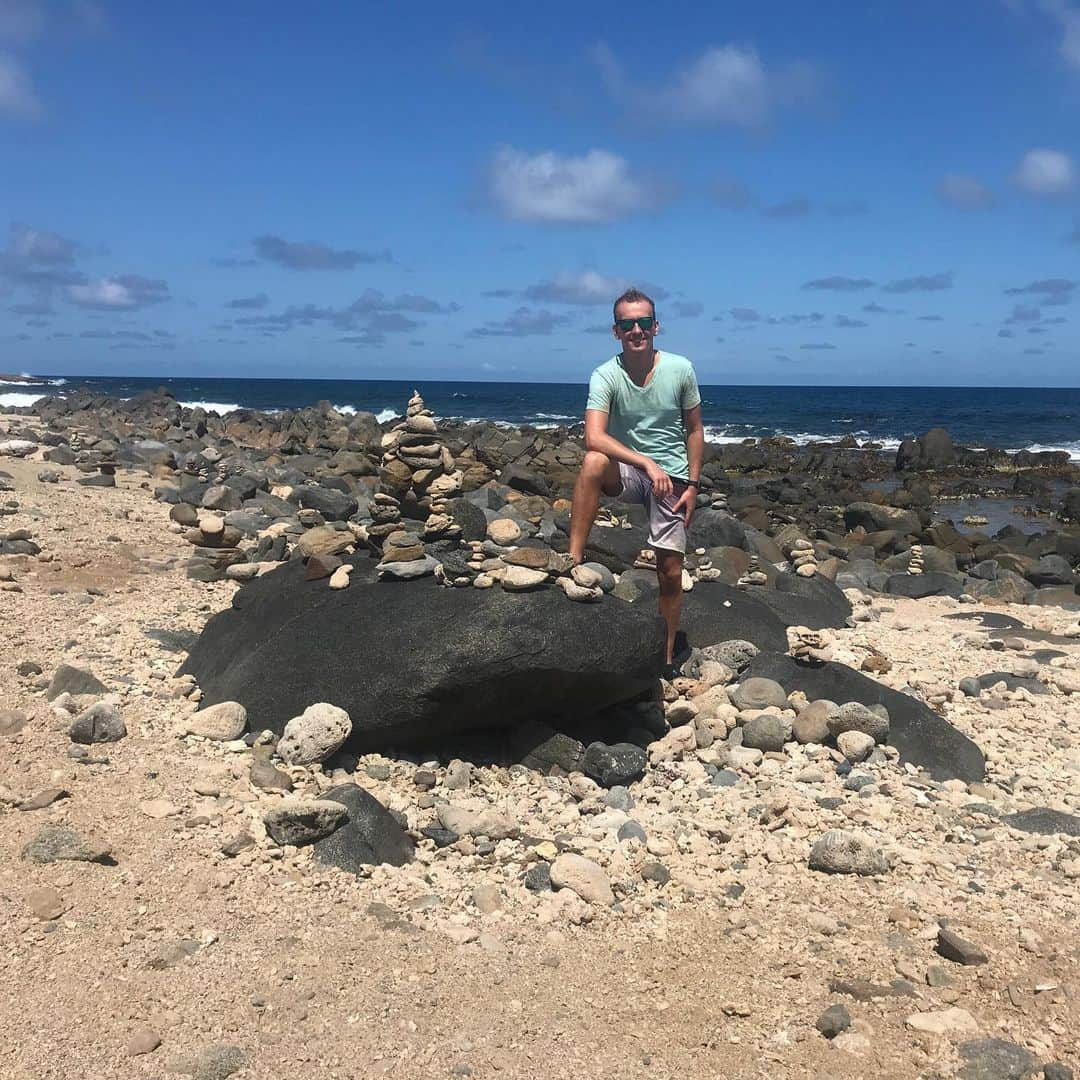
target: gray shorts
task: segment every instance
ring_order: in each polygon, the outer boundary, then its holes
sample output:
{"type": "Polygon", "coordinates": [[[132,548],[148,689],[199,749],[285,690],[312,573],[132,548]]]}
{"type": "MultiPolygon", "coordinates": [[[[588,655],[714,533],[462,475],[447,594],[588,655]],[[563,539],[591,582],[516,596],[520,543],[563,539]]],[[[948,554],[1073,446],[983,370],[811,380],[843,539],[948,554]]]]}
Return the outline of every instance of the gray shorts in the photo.
{"type": "Polygon", "coordinates": [[[643,470],[619,461],[619,470],[622,492],[617,497],[628,503],[643,504],[647,510],[649,522],[648,545],[652,548],[686,553],[687,535],[682,512],[674,512],[672,508],[687,487],[684,483],[673,479],[674,492],[662,501],[654,497],[652,484],[643,470]]]}

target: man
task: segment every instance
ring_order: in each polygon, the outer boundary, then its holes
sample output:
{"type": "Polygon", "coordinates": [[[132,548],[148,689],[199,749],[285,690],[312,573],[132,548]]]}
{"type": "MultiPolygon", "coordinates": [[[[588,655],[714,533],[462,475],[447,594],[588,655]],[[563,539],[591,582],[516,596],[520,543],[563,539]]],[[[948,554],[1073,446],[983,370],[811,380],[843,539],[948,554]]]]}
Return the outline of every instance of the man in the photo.
{"type": "Polygon", "coordinates": [[[659,608],[667,626],[665,675],[674,677],[673,652],[682,606],[682,575],[687,533],[696,505],[704,447],[699,390],[693,367],[686,358],[657,350],[653,342],[660,328],[653,300],[633,287],[615,300],[613,334],[622,347],[620,353],[593,370],[585,415],[585,458],[573,492],[569,552],[573,564],[582,563],[587,539],[597,513],[601,492],[626,502],[643,503],[649,513],[649,546],[654,550],[659,584],[659,608]]]}

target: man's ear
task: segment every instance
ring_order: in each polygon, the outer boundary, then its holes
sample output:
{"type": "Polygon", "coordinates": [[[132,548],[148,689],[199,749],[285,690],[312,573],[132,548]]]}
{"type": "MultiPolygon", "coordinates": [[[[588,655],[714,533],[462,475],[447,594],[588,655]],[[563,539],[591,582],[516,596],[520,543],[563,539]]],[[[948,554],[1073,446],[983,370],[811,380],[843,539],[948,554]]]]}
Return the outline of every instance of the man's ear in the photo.
{"type": "Polygon", "coordinates": [[[613,335],[616,340],[621,340],[617,327],[613,325],[612,330],[613,335]]]}
{"type": "Polygon", "coordinates": [[[660,333],[661,329],[661,325],[658,320],[654,324],[654,336],[660,333]]]}

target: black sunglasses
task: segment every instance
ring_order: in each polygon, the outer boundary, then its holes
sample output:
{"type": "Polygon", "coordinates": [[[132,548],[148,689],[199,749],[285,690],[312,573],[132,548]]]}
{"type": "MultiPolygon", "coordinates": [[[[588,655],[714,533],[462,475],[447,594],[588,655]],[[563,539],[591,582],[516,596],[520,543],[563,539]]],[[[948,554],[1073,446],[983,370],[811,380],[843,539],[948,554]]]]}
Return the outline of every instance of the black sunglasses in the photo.
{"type": "Polygon", "coordinates": [[[620,332],[627,333],[632,331],[635,325],[638,325],[643,332],[648,332],[653,329],[656,321],[654,316],[647,316],[638,318],[620,319],[615,321],[615,325],[620,332]]]}

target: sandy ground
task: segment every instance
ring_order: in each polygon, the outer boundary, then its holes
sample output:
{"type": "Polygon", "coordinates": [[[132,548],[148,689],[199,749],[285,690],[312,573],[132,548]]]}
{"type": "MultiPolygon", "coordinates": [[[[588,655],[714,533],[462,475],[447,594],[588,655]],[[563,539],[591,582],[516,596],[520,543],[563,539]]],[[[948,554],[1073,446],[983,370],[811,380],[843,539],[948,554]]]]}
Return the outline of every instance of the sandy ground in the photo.
{"type": "MultiPolygon", "coordinates": [[[[183,575],[184,544],[139,477],[122,473],[111,491],[38,483],[39,464],[6,458],[0,466],[13,476],[18,512],[0,519],[0,533],[25,527],[43,549],[41,557],[0,556],[23,591],[0,591],[0,708],[23,710],[27,725],[0,738],[0,790],[15,801],[58,786],[70,795],[37,811],[0,804],[0,1077],[155,1077],[184,1066],[200,1077],[226,1073],[190,1059],[208,1047],[233,1046],[243,1055],[237,1077],[944,1077],[956,1075],[963,1041],[992,1036],[1021,1044],[1041,1059],[1080,1064],[1080,841],[1018,834],[968,807],[997,801],[1005,811],[1043,804],[1080,813],[1080,697],[999,694],[996,708],[967,699],[942,708],[989,753],[989,783],[970,790],[953,783],[925,798],[925,783],[895,767],[868,799],[850,792],[838,809],[826,810],[785,772],[750,777],[709,804],[729,834],[708,851],[673,827],[666,857],[672,881],[640,888],[622,912],[594,909],[565,918],[519,885],[522,851],[509,843],[487,856],[426,846],[421,861],[359,879],[314,868],[309,853],[260,844],[232,860],[219,849],[273,801],[250,784],[241,751],[181,736],[192,707],[171,678],[184,656],[147,635],[146,630],[194,631],[229,602],[236,585],[189,582],[183,575]],[[69,758],[71,715],[57,715],[42,687],[61,662],[89,667],[107,686],[130,732],[121,742],[90,747],[100,765],[69,758]],[[806,869],[808,844],[827,828],[852,824],[872,829],[899,857],[891,873],[875,878],[825,876],[806,869]],[[64,861],[41,866],[19,856],[24,846],[49,825],[63,825],[112,848],[116,866],[64,861]],[[972,968],[950,963],[933,952],[943,918],[986,949],[990,962],[972,968]],[[910,1015],[952,1008],[971,1014],[972,1032],[921,1033],[906,1026],[910,1015]],[[822,1010],[845,1003],[854,1025],[832,1043],[814,1029],[822,1010]],[[502,910],[480,914],[472,890],[490,882],[502,890],[502,910]],[[775,831],[761,823],[762,809],[790,803],[792,811],[775,831]],[[133,1036],[161,1043],[148,1054],[129,1055],[133,1036]],[[16,674],[25,660],[41,665],[42,676],[16,674]]],[[[887,680],[935,690],[1026,653],[987,651],[988,631],[948,616],[973,609],[945,600],[878,604],[882,619],[841,635],[855,656],[871,643],[894,662],[887,680]]],[[[410,762],[393,762],[386,782],[356,777],[384,801],[417,810],[410,762]]],[[[697,812],[665,772],[638,799],[657,806],[656,823],[697,812]]],[[[1042,630],[1067,628],[1075,613],[1001,609],[1042,630]]],[[[1074,675],[1080,640],[1056,636],[1036,646],[1061,651],[1074,675]]],[[[497,791],[507,778],[478,769],[478,791],[497,791]]],[[[538,777],[517,800],[519,807],[544,786],[538,777]]]]}

